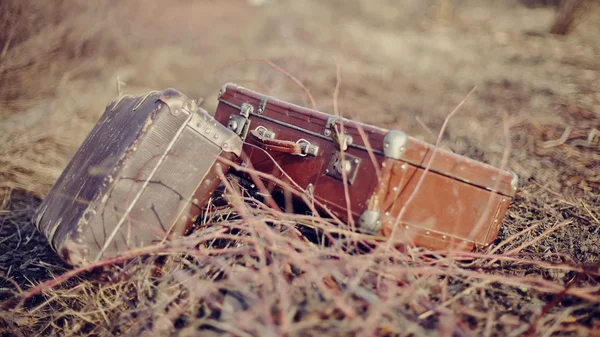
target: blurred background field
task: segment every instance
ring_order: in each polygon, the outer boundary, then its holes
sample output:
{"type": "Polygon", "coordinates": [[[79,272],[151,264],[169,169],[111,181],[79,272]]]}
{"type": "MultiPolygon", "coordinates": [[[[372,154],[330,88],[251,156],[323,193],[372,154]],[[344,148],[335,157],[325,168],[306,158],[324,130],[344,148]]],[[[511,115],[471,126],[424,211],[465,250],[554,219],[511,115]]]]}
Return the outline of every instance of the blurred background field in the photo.
{"type": "MultiPolygon", "coordinates": [[[[446,115],[476,86],[474,93],[450,123],[442,145],[449,150],[498,166],[505,148],[510,148],[508,167],[522,177],[522,191],[510,210],[498,242],[535,225],[529,234],[516,237],[497,252],[527,253],[527,259],[538,262],[548,261],[589,266],[597,275],[577,279],[576,285],[588,298],[568,294],[554,302],[554,295],[577,274],[572,270],[520,267],[522,262],[495,264],[489,274],[519,277],[538,276],[557,286],[557,290],[539,294],[496,280],[491,290],[483,286],[464,294],[468,301],[456,300],[444,306],[443,319],[419,321],[419,305],[403,307],[403,314],[389,313],[391,324],[411,322],[413,335],[505,335],[515,331],[524,334],[537,314],[554,318],[540,321],[539,335],[593,335],[600,322],[598,283],[600,196],[600,6],[596,1],[386,0],[258,0],[92,1],[76,0],[35,1],[1,0],[0,5],[0,213],[0,272],[2,293],[11,293],[16,285],[27,288],[65,270],[28,221],[32,211],[48,190],[108,104],[117,97],[117,82],[124,93],[137,94],[173,87],[193,98],[203,98],[203,108],[214,111],[218,91],[223,83],[232,82],[306,106],[311,104],[303,90],[269,62],[294,75],[309,88],[319,110],[333,113],[333,95],[340,69],[339,110],[344,116],[383,127],[402,129],[420,139],[434,143],[446,115]],[[572,25],[557,25],[557,15],[567,10],[564,3],[577,4],[572,25]],[[465,322],[466,329],[449,328],[453,321],[465,322]],[[552,302],[553,306],[544,313],[543,305],[552,302]]],[[[0,335],[81,334],[92,332],[100,335],[150,333],[156,330],[146,321],[136,328],[117,330],[111,324],[143,316],[144,310],[166,310],[159,301],[141,296],[129,304],[136,316],[118,306],[89,310],[50,293],[36,303],[40,310],[11,309],[0,315],[0,335]],[[47,323],[74,305],[84,313],[59,316],[67,322],[55,325],[47,323]]],[[[115,297],[120,285],[87,284],[78,288],[81,298],[115,297]]],[[[283,332],[264,322],[260,326],[229,333],[236,335],[300,335],[302,328],[283,332]]],[[[418,278],[405,280],[433,306],[442,303],[430,281],[419,283],[418,278]]],[[[161,335],[175,334],[189,328],[191,319],[175,324],[176,316],[161,335]]],[[[472,280],[460,275],[451,296],[469,289],[472,280]]],[[[356,330],[328,330],[331,326],[318,327],[323,334],[356,334],[362,323],[357,319],[356,330]]],[[[377,334],[402,334],[402,329],[383,328],[383,320],[372,324],[377,334]]],[[[291,321],[308,322],[318,317],[324,322],[334,315],[325,309],[316,316],[291,321]]],[[[181,273],[179,278],[164,280],[169,285],[182,283],[181,273]]],[[[219,322],[235,325],[235,320],[224,318],[219,322]]]]}

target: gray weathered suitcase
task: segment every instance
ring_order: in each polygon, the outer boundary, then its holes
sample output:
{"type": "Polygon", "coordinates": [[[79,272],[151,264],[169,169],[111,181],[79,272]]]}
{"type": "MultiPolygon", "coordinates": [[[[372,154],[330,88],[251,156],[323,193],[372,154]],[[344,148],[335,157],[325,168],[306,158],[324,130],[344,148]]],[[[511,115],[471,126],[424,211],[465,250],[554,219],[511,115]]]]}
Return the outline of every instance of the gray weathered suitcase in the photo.
{"type": "Polygon", "coordinates": [[[217,157],[233,160],[241,154],[242,142],[238,136],[219,123],[192,100],[173,88],[160,92],[151,92],[143,96],[125,96],[111,103],[63,172],[35,214],[34,219],[36,225],[65,262],[75,266],[80,266],[122,253],[129,249],[151,245],[182,234],[189,228],[220,181],[216,170],[227,172],[228,166],[217,157]]]}

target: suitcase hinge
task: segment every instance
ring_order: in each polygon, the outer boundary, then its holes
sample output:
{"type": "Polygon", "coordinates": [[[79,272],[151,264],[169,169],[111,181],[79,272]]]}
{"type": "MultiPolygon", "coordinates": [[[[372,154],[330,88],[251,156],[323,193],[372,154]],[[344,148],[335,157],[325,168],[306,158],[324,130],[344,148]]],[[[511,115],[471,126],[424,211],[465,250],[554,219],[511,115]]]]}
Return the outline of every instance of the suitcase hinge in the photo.
{"type": "Polygon", "coordinates": [[[348,149],[348,146],[352,144],[353,140],[352,136],[348,135],[341,135],[337,128],[335,123],[338,117],[332,116],[328,118],[324,132],[325,136],[331,136],[334,143],[339,150],[344,151],[348,149]]]}
{"type": "Polygon", "coordinates": [[[337,119],[337,117],[336,116],[332,116],[330,117],[329,117],[326,123],[326,126],[324,131],[324,135],[326,136],[330,136],[332,133],[331,129],[337,119]]]}
{"type": "Polygon", "coordinates": [[[262,114],[265,110],[268,98],[267,96],[263,96],[260,101],[257,112],[257,114],[262,114]]]}
{"type": "Polygon", "coordinates": [[[250,121],[249,116],[254,110],[253,106],[248,103],[243,103],[241,106],[239,115],[233,115],[233,114],[229,116],[228,128],[235,132],[239,136],[240,136],[243,141],[245,141],[250,125],[250,121]]]}

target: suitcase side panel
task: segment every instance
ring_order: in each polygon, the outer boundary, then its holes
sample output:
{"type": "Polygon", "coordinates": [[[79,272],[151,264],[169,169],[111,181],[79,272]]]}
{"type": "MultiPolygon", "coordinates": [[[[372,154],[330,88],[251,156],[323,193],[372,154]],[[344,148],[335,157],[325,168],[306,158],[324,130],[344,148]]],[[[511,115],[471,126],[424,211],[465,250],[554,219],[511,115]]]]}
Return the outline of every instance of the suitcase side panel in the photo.
{"type": "MultiPolygon", "coordinates": [[[[199,207],[203,205],[200,200],[193,200],[196,194],[209,189],[213,184],[201,185],[221,153],[220,147],[211,143],[187,126],[177,138],[163,162],[153,175],[134,179],[139,163],[146,163],[143,156],[135,156],[130,165],[124,169],[122,176],[117,178],[114,188],[101,212],[102,216],[97,217],[84,229],[83,236],[87,240],[86,246],[96,248],[88,254],[93,261],[131,249],[159,243],[171,236],[181,235],[188,227],[193,204],[199,207]]],[[[140,144],[139,152],[151,151],[152,147],[140,144]]]]}
{"type": "Polygon", "coordinates": [[[436,249],[463,246],[468,249],[476,245],[486,245],[494,239],[489,234],[497,231],[498,225],[504,215],[500,208],[506,204],[507,197],[431,172],[427,173],[419,190],[416,190],[416,185],[424,173],[423,169],[396,160],[387,160],[385,169],[386,173],[370,201],[370,210],[378,212],[381,216],[382,233],[389,237],[393,231],[398,238],[410,241],[416,245],[436,249]],[[407,206],[401,218],[397,221],[398,216],[404,206],[407,206]],[[411,203],[407,205],[408,198],[412,198],[411,203]]]}
{"type": "Polygon", "coordinates": [[[103,210],[104,217],[95,217],[93,222],[86,226],[83,237],[86,241],[86,247],[93,247],[88,254],[91,262],[132,249],[159,243],[167,239],[182,235],[192,223],[194,217],[199,214],[205,203],[220,181],[215,170],[227,171],[228,167],[222,163],[217,163],[219,157],[232,158],[241,152],[241,140],[230,131],[210,117],[207,112],[191,103],[176,116],[170,113],[174,110],[162,103],[159,117],[129,156],[129,161],[115,181],[115,188],[109,196],[103,210]],[[105,221],[106,217],[115,219],[109,223],[105,221]]]}

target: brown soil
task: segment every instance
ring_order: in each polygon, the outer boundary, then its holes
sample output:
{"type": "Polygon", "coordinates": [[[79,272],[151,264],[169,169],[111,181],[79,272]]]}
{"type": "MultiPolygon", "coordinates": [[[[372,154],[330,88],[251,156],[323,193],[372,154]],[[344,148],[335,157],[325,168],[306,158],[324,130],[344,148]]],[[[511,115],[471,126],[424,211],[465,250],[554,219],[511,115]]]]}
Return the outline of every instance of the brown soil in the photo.
{"type": "MultiPolygon", "coordinates": [[[[0,301],[0,336],[59,335],[196,335],[200,329],[205,334],[256,335],[354,335],[360,332],[380,335],[451,336],[597,336],[600,328],[600,135],[591,137],[600,127],[600,10],[594,1],[567,36],[550,34],[556,12],[553,6],[523,6],[518,0],[501,1],[277,0],[165,1],[88,2],[76,0],[51,6],[29,1],[7,1],[0,4],[0,140],[0,190],[4,199],[0,216],[0,301]],[[416,137],[433,143],[446,115],[476,86],[474,94],[451,121],[442,145],[457,153],[498,166],[505,148],[510,148],[509,168],[521,176],[522,189],[510,208],[497,241],[470,263],[439,261],[395,255],[363,273],[360,265],[376,258],[342,255],[333,259],[331,250],[306,249],[303,256],[281,255],[268,246],[270,266],[257,266],[246,257],[221,257],[211,260],[175,255],[166,261],[164,274],[155,276],[137,260],[127,266],[141,269],[132,279],[101,283],[85,274],[16,306],[19,292],[67,270],[30,222],[31,214],[105,107],[116,95],[117,77],[127,94],[174,87],[194,98],[204,97],[204,108],[213,112],[221,84],[231,81],[309,107],[311,102],[294,82],[261,60],[270,60],[294,75],[309,88],[320,110],[332,112],[337,66],[341,75],[339,106],[345,116],[388,128],[401,128],[416,137]],[[329,296],[319,289],[307,270],[331,272],[328,289],[341,289],[343,295],[329,296]],[[362,275],[354,286],[334,275],[350,278],[362,275]]],[[[218,242],[210,246],[218,248],[231,243],[218,242]]]]}

